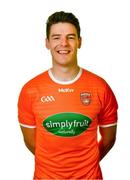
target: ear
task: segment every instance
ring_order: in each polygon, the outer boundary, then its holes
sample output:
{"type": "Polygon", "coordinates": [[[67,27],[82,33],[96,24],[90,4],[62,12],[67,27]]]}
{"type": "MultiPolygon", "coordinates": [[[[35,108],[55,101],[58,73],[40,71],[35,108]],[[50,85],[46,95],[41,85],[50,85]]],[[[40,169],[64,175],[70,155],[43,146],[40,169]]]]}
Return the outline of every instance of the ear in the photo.
{"type": "Polygon", "coordinates": [[[82,42],[82,38],[80,36],[79,41],[78,48],[80,49],[82,42]]]}
{"type": "Polygon", "coordinates": [[[48,38],[45,39],[45,44],[47,49],[50,49],[50,44],[48,38]]]}

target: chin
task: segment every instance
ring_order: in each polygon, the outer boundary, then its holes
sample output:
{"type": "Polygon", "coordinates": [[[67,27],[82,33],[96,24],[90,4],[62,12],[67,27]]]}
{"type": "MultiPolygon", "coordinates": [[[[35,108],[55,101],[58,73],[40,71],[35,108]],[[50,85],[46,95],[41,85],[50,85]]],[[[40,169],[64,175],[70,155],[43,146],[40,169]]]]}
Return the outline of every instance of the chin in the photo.
{"type": "Polygon", "coordinates": [[[61,59],[63,60],[59,60],[55,61],[57,65],[58,64],[63,65],[63,66],[68,65],[72,63],[73,62],[65,59],[61,59]]]}

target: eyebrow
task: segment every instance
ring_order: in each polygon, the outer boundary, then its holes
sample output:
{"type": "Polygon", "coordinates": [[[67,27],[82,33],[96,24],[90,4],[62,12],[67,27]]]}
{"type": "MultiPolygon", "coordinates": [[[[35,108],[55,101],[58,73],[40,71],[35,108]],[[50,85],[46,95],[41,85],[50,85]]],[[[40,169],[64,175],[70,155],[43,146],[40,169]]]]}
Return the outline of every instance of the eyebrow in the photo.
{"type": "MultiPolygon", "coordinates": [[[[61,34],[52,34],[51,37],[61,36],[61,34]]],[[[66,35],[69,36],[74,36],[75,38],[76,34],[72,33],[66,35]]]]}
{"type": "Polygon", "coordinates": [[[76,34],[72,33],[70,34],[66,35],[68,36],[76,36],[76,34]]]}
{"type": "Polygon", "coordinates": [[[52,34],[51,37],[60,36],[60,34],[52,34]]]}

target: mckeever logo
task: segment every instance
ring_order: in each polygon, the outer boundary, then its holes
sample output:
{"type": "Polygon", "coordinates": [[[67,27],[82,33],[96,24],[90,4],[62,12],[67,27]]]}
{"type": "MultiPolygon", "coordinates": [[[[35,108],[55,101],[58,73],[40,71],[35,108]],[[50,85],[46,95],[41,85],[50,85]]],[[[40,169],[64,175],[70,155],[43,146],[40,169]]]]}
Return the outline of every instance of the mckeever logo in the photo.
{"type": "Polygon", "coordinates": [[[81,114],[75,113],[65,112],[67,113],[61,113],[50,116],[43,121],[43,126],[44,126],[46,130],[55,135],[60,136],[67,137],[76,136],[82,133],[89,128],[90,125],[92,121],[89,117],[86,116],[81,114]]]}
{"type": "Polygon", "coordinates": [[[63,93],[70,93],[74,92],[74,89],[70,88],[60,88],[59,87],[58,92],[63,93]]]}

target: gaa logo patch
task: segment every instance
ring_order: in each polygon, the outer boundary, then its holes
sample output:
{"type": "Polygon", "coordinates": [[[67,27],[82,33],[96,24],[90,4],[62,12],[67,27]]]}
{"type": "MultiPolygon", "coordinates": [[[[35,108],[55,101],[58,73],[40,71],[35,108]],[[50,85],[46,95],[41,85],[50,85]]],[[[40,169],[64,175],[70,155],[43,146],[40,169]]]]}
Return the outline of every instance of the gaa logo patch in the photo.
{"type": "Polygon", "coordinates": [[[82,114],[69,112],[65,112],[65,113],[54,114],[54,115],[48,117],[44,120],[42,125],[46,130],[54,135],[60,136],[63,137],[71,137],[76,136],[81,134],[88,129],[92,121],[90,118],[82,114]]]}
{"type": "Polygon", "coordinates": [[[87,105],[89,105],[91,102],[91,93],[89,92],[82,92],[81,94],[80,92],[80,97],[82,104],[87,105]]]}

